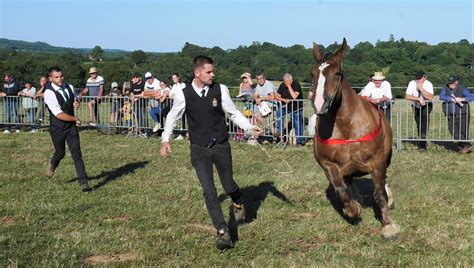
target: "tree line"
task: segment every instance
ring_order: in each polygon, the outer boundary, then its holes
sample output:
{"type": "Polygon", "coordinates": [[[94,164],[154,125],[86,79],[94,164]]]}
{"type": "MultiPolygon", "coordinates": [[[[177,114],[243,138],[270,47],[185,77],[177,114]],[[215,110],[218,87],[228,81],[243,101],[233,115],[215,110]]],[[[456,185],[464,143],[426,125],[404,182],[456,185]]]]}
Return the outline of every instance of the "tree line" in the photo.
{"type": "MultiPolygon", "coordinates": [[[[255,42],[250,45],[224,50],[217,46],[209,48],[188,43],[177,53],[156,53],[137,50],[132,52],[104,50],[98,45],[91,50],[68,49],[62,48],[57,51],[45,51],[46,43],[40,43],[42,50],[34,50],[31,42],[28,48],[0,46],[0,73],[12,73],[16,80],[20,82],[31,81],[34,85],[50,66],[57,65],[64,70],[66,80],[76,87],[83,87],[89,75],[87,71],[91,67],[98,67],[100,75],[105,78],[107,91],[111,82],[116,81],[120,85],[125,81],[130,80],[132,74],[136,72],[144,73],[150,70],[158,79],[170,82],[171,73],[179,72],[186,82],[191,81],[193,75],[191,70],[193,57],[202,54],[209,56],[215,60],[217,80],[229,86],[238,86],[242,72],[250,72],[254,78],[257,73],[264,72],[269,80],[280,80],[285,72],[291,73],[295,79],[303,83],[311,83],[311,69],[314,62],[311,49],[300,45],[285,47],[266,42],[255,42]]],[[[379,41],[374,44],[367,42],[361,42],[350,48],[346,54],[343,64],[345,76],[353,87],[365,86],[370,75],[376,71],[384,71],[386,78],[393,87],[405,87],[413,78],[416,71],[423,70],[428,74],[428,79],[437,87],[443,85],[450,74],[457,74],[465,85],[474,85],[474,44],[464,39],[456,43],[445,42],[434,45],[415,41],[395,40],[392,35],[389,41],[379,41]]],[[[318,45],[322,53],[333,52],[341,45],[335,42],[327,47],[318,45]]],[[[396,97],[404,97],[404,89],[392,90],[396,97]]]]}

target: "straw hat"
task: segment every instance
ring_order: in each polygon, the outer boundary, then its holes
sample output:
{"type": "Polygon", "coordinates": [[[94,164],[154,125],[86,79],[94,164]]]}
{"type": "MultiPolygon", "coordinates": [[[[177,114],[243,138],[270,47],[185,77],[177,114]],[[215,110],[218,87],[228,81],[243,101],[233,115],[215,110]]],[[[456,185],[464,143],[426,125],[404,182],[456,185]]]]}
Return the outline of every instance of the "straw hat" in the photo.
{"type": "Polygon", "coordinates": [[[96,67],[91,67],[89,71],[89,74],[96,73],[97,73],[97,71],[96,67]]]}
{"type": "Polygon", "coordinates": [[[385,79],[385,75],[384,77],[383,72],[374,72],[374,74],[372,78],[374,80],[383,80],[385,79]]]}

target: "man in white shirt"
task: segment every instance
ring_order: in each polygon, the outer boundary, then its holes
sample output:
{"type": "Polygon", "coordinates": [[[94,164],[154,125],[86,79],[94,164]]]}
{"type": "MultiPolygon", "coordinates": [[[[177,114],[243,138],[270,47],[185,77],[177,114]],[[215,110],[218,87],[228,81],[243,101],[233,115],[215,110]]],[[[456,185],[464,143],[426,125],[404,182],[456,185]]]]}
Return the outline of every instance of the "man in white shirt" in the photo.
{"type": "MultiPolygon", "coordinates": [[[[264,121],[262,114],[258,108],[263,101],[275,101],[275,88],[271,81],[267,80],[264,73],[261,73],[256,76],[257,80],[257,85],[254,90],[253,98],[257,106],[254,108],[254,115],[255,123],[262,125],[264,121]]],[[[267,106],[272,107],[271,103],[267,106]]]]}
{"type": "Polygon", "coordinates": [[[80,94],[82,96],[88,93],[89,97],[89,100],[87,105],[89,114],[89,124],[93,126],[99,121],[99,111],[98,106],[100,102],[103,95],[103,91],[104,81],[103,77],[98,75],[96,67],[91,67],[89,71],[90,77],[86,82],[86,86],[80,94]]]}
{"type": "Polygon", "coordinates": [[[229,136],[226,123],[225,112],[229,115],[230,119],[241,128],[258,136],[261,130],[249,122],[235,106],[230,97],[227,86],[214,82],[214,67],[212,58],[204,56],[197,56],[193,61],[194,78],[191,84],[187,86],[182,90],[176,92],[173,105],[166,119],[165,127],[162,136],[161,154],[164,158],[171,153],[170,136],[177,120],[181,118],[182,114],[186,111],[191,149],[191,160],[203,190],[206,206],[218,235],[216,247],[221,250],[233,247],[233,242],[229,233],[229,228],[226,222],[221,208],[213,178],[213,165],[215,165],[219,175],[221,183],[226,193],[232,200],[232,208],[236,221],[242,221],[245,216],[244,206],[240,190],[233,178],[231,148],[228,140],[229,136]]]}
{"type": "Polygon", "coordinates": [[[82,158],[78,128],[81,124],[80,119],[74,116],[74,109],[79,109],[79,104],[74,95],[74,91],[71,85],[64,83],[63,73],[59,67],[51,67],[48,72],[50,81],[47,85],[44,94],[45,102],[50,113],[50,133],[55,151],[53,156],[47,168],[46,173],[47,177],[53,177],[56,169],[62,159],[65,155],[65,143],[67,142],[72,157],[75,165],[79,184],[83,192],[88,192],[92,190],[87,183],[88,178],[82,158]]]}
{"type": "Polygon", "coordinates": [[[150,98],[149,102],[150,106],[149,113],[153,120],[155,125],[154,124],[153,132],[156,133],[161,126],[160,120],[161,108],[160,100],[159,102],[161,88],[160,87],[160,81],[153,76],[150,72],[145,73],[144,94],[145,98],[150,98]]]}
{"type": "Polygon", "coordinates": [[[372,81],[367,84],[362,90],[359,94],[365,99],[369,101],[378,107],[378,109],[382,111],[388,118],[391,122],[391,105],[390,101],[392,98],[391,86],[389,82],[385,81],[385,77],[382,72],[375,72],[372,77],[372,81]]]}
{"type": "Polygon", "coordinates": [[[414,118],[416,122],[419,136],[422,141],[419,142],[419,147],[420,151],[426,151],[427,147],[426,134],[428,130],[429,122],[429,114],[431,113],[433,106],[432,100],[434,95],[434,91],[432,83],[429,80],[428,82],[426,73],[422,71],[418,71],[415,76],[415,80],[410,81],[407,88],[406,93],[405,99],[413,101],[414,113],[414,118]]]}

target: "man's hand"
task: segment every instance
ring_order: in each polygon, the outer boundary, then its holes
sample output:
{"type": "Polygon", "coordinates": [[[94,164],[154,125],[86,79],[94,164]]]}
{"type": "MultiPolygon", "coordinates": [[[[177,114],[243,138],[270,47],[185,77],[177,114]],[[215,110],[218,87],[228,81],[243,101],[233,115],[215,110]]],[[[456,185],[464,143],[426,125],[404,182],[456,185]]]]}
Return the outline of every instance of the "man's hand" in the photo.
{"type": "Polygon", "coordinates": [[[171,154],[171,146],[169,142],[163,142],[161,145],[160,153],[162,157],[166,157],[171,154]]]}
{"type": "Polygon", "coordinates": [[[421,106],[424,106],[426,104],[424,99],[421,97],[420,96],[418,100],[421,106]]]}
{"type": "Polygon", "coordinates": [[[284,84],[287,88],[291,88],[292,81],[290,80],[286,80],[285,79],[284,84]]]}
{"type": "Polygon", "coordinates": [[[76,127],[80,127],[82,122],[81,121],[79,118],[76,118],[75,123],[76,123],[76,127]]]}
{"type": "Polygon", "coordinates": [[[6,95],[6,93],[2,92],[0,92],[0,96],[3,97],[7,96],[6,95]]]}
{"type": "Polygon", "coordinates": [[[465,101],[465,98],[462,98],[456,97],[455,100],[457,103],[461,103],[461,102],[465,101]]]}

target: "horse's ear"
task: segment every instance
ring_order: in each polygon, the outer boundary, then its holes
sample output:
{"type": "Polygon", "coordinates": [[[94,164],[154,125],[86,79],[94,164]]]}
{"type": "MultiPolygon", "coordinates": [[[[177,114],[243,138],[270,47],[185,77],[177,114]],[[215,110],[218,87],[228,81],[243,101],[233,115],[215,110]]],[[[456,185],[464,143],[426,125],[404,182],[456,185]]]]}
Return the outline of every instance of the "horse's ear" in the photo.
{"type": "Polygon", "coordinates": [[[348,46],[347,47],[347,42],[345,38],[343,38],[343,42],[341,46],[335,53],[333,57],[340,63],[341,63],[344,55],[347,50],[348,46]]]}
{"type": "Polygon", "coordinates": [[[314,42],[313,43],[313,54],[314,58],[318,64],[319,63],[320,63],[322,59],[322,56],[319,49],[318,45],[314,42]]]}

